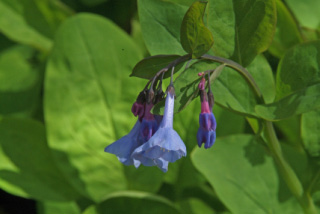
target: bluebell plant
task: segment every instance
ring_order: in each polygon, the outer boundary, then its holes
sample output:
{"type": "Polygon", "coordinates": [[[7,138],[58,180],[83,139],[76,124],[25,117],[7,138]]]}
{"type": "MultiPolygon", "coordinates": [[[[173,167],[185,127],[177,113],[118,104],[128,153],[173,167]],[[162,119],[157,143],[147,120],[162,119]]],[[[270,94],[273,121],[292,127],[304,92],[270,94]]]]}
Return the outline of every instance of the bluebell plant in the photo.
{"type": "MultiPolygon", "coordinates": [[[[153,106],[165,98],[162,89],[162,81],[164,74],[168,69],[162,69],[152,80],[151,86],[149,87],[150,80],[144,90],[138,96],[131,109],[132,113],[138,117],[137,122],[129,134],[116,141],[105,148],[105,152],[114,154],[118,157],[119,161],[126,165],[133,165],[137,168],[142,165],[147,166],[156,166],[164,172],[167,172],[169,162],[174,162],[187,155],[186,147],[179,135],[173,128],[174,109],[175,91],[173,83],[173,78],[174,66],[172,66],[171,77],[170,83],[166,91],[165,106],[163,115],[155,115],[150,112],[153,106]],[[154,88],[154,84],[160,73],[162,73],[157,89],[154,88]]],[[[211,91],[210,84],[208,84],[208,95],[205,91],[205,79],[203,75],[199,83],[201,105],[201,112],[199,117],[200,127],[198,131],[197,137],[199,148],[203,142],[206,149],[212,146],[216,137],[215,131],[216,127],[216,122],[212,112],[213,100],[213,96],[211,91]]]]}

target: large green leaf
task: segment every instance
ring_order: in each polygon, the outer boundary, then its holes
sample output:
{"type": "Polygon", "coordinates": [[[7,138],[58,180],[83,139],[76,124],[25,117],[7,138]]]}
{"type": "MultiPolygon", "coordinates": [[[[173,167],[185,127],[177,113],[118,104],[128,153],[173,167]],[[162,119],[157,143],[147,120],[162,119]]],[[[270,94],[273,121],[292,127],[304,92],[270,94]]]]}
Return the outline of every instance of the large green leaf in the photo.
{"type": "Polygon", "coordinates": [[[298,0],[285,0],[285,1],[294,14],[295,16],[302,26],[314,29],[319,28],[320,24],[320,12],[319,14],[320,6],[320,1],[316,0],[306,0],[302,1],[298,0]]]}
{"type": "Polygon", "coordinates": [[[66,21],[58,31],[55,41],[55,45],[47,67],[45,82],[45,118],[47,126],[49,145],[54,151],[54,155],[58,165],[75,187],[85,195],[96,201],[100,200],[104,195],[117,190],[126,189],[125,177],[120,163],[114,155],[108,154],[103,151],[104,147],[129,132],[136,119],[132,116],[130,109],[139,91],[143,86],[142,81],[128,77],[135,63],[141,59],[141,54],[130,37],[111,22],[99,16],[88,14],[80,14],[66,21]]]}
{"type": "Polygon", "coordinates": [[[181,26],[180,35],[180,39],[182,46],[186,52],[192,54],[192,58],[197,58],[201,56],[206,53],[212,47],[213,43],[213,38],[211,33],[209,29],[204,25],[203,18],[205,11],[207,2],[195,1],[190,7],[186,13],[182,22],[181,26]]]}
{"type": "Polygon", "coordinates": [[[320,109],[317,109],[317,110],[306,113],[302,115],[301,122],[301,135],[305,148],[309,153],[312,156],[320,156],[320,109]]]}
{"type": "Polygon", "coordinates": [[[315,109],[320,108],[320,84],[317,84],[298,91],[283,98],[276,102],[264,105],[257,105],[255,108],[257,114],[261,117],[267,120],[279,120],[288,118],[292,116],[297,115],[311,111],[315,109]]]}
{"type": "MultiPolygon", "coordinates": [[[[180,41],[180,28],[183,18],[189,7],[194,1],[192,0],[170,0],[166,1],[156,0],[139,0],[138,3],[139,15],[141,23],[142,32],[148,49],[152,55],[161,54],[177,54],[182,55],[186,53],[181,46],[180,41]]],[[[205,15],[207,17],[205,21],[214,38],[215,42],[212,48],[214,53],[223,57],[228,57],[232,55],[234,50],[235,32],[235,21],[232,0],[208,0],[208,8],[205,15]]]]}
{"type": "Polygon", "coordinates": [[[209,0],[206,13],[207,13],[207,25],[210,31],[213,33],[214,43],[212,47],[214,54],[223,57],[228,58],[233,55],[235,44],[235,17],[232,0],[209,0]]]}
{"type": "Polygon", "coordinates": [[[287,50],[293,46],[302,42],[302,37],[299,31],[298,26],[294,18],[282,1],[276,1],[277,11],[277,20],[276,31],[271,45],[268,50],[274,55],[280,58],[284,55],[287,50]]]}
{"type": "Polygon", "coordinates": [[[187,6],[174,3],[170,1],[152,0],[138,0],[138,9],[140,20],[142,32],[147,48],[151,55],[166,54],[173,54],[184,55],[185,53],[180,43],[180,28],[184,15],[188,8],[187,6]]]}
{"type": "Polygon", "coordinates": [[[285,55],[280,62],[278,69],[276,82],[277,90],[277,98],[281,98],[287,95],[302,89],[306,88],[306,87],[320,82],[320,41],[315,41],[296,46],[285,54],[285,55]]]}
{"type": "Polygon", "coordinates": [[[22,114],[30,115],[35,109],[36,105],[39,100],[40,96],[40,88],[41,84],[40,71],[29,61],[33,56],[33,49],[25,46],[14,46],[0,53],[0,115],[24,115],[22,114]]]}
{"type": "Polygon", "coordinates": [[[144,214],[149,214],[151,213],[160,214],[164,213],[169,214],[181,214],[174,206],[171,202],[164,198],[159,196],[148,193],[131,191],[125,191],[123,192],[118,192],[111,195],[107,198],[101,203],[97,205],[88,208],[83,214],[117,214],[121,213],[144,214]]]}
{"type": "Polygon", "coordinates": [[[273,35],[275,30],[276,22],[276,5],[275,0],[247,0],[241,1],[237,0],[233,0],[233,8],[235,13],[236,27],[235,26],[236,34],[236,39],[235,37],[236,44],[234,53],[232,59],[238,62],[245,67],[249,65],[255,57],[255,56],[264,51],[268,48],[272,41],[273,35]]]}
{"type": "Polygon", "coordinates": [[[29,119],[22,119],[4,118],[0,120],[0,187],[9,193],[23,197],[36,199],[39,200],[55,200],[60,201],[71,200],[80,196],[72,187],[55,164],[50,150],[46,142],[46,138],[44,126],[40,123],[29,119]]]}
{"type": "Polygon", "coordinates": [[[61,3],[55,4],[54,1],[44,0],[2,0],[0,3],[0,28],[1,32],[11,39],[20,43],[29,45],[43,51],[47,51],[51,48],[52,44],[51,39],[55,30],[62,20],[63,21],[67,16],[67,12],[57,5],[61,5],[61,3]]]}
{"type": "Polygon", "coordinates": [[[217,194],[224,204],[229,208],[231,212],[236,214],[251,213],[292,213],[302,213],[299,206],[287,205],[290,201],[283,203],[278,202],[279,180],[272,158],[268,156],[264,148],[254,136],[246,135],[235,135],[229,137],[217,139],[215,145],[209,150],[197,149],[193,152],[192,157],[193,162],[198,170],[207,178],[209,182],[214,188],[217,194]]]}

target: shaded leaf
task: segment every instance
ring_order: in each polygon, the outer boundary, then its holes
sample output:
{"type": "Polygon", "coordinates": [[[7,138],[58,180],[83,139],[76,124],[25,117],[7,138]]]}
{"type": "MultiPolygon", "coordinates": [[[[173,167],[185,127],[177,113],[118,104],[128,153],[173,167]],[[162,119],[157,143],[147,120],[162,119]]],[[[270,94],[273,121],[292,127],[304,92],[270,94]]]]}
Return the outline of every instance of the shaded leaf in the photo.
{"type": "Polygon", "coordinates": [[[320,45],[320,41],[311,42],[295,46],[294,48],[287,52],[280,62],[278,68],[277,76],[276,81],[277,97],[278,99],[288,95],[299,90],[304,89],[307,87],[320,82],[320,45]]]}
{"type": "MultiPolygon", "coordinates": [[[[134,76],[147,79],[151,79],[156,73],[167,66],[172,62],[180,57],[179,55],[154,55],[156,56],[151,56],[144,59],[137,63],[133,70],[131,75],[129,76],[134,76]]],[[[171,72],[167,72],[164,76],[164,78],[170,77],[171,72]]],[[[181,63],[180,65],[176,67],[175,71],[177,71],[182,67],[181,63]]]]}
{"type": "Polygon", "coordinates": [[[257,105],[255,108],[257,114],[261,117],[267,120],[279,120],[291,117],[292,116],[301,114],[315,109],[320,108],[320,84],[317,84],[298,91],[283,98],[276,102],[270,104],[264,105],[257,105]]]}
{"type": "Polygon", "coordinates": [[[263,0],[259,1],[251,0],[237,1],[239,0],[233,0],[233,7],[235,15],[236,25],[235,29],[236,31],[236,39],[235,37],[236,44],[234,53],[232,59],[236,61],[245,67],[249,65],[255,57],[255,56],[264,51],[268,48],[272,41],[275,29],[276,23],[276,5],[275,0],[263,0]]]}
{"type": "Polygon", "coordinates": [[[153,195],[149,193],[130,191],[126,191],[124,192],[118,192],[108,196],[103,202],[95,206],[89,207],[83,214],[93,214],[97,213],[102,214],[106,213],[110,214],[129,213],[134,213],[145,214],[154,213],[181,214],[174,206],[171,202],[161,196],[153,195]]]}
{"type": "Polygon", "coordinates": [[[81,213],[80,209],[79,208],[76,203],[76,202],[73,201],[69,202],[56,202],[48,201],[44,201],[42,202],[38,202],[37,207],[38,213],[43,214],[55,214],[59,213],[64,214],[77,214],[81,213]]]}
{"type": "Polygon", "coordinates": [[[282,1],[276,1],[277,13],[277,22],[275,34],[272,43],[269,48],[268,50],[274,55],[280,58],[285,54],[287,50],[297,44],[298,44],[302,42],[302,37],[299,31],[298,26],[294,18],[282,1]]]}
{"type": "Polygon", "coordinates": [[[195,1],[188,10],[183,19],[181,26],[180,35],[180,39],[182,46],[186,52],[192,54],[192,58],[198,58],[204,54],[210,49],[213,44],[213,38],[211,33],[208,28],[204,25],[203,18],[207,2],[195,1]]]}
{"type": "Polygon", "coordinates": [[[48,200],[65,201],[77,198],[79,195],[67,181],[55,164],[50,150],[46,142],[46,138],[44,126],[40,123],[29,119],[24,119],[2,118],[0,122],[0,187],[9,193],[23,197],[41,200],[48,200]]]}
{"type": "Polygon", "coordinates": [[[235,43],[235,17],[232,0],[208,0],[208,4],[206,12],[207,16],[207,27],[211,32],[215,41],[212,47],[213,53],[216,55],[227,58],[231,57],[234,51],[235,43]]]}
{"type": "Polygon", "coordinates": [[[65,10],[53,3],[53,1],[45,0],[26,0],[22,1],[16,0],[4,0],[0,2],[0,28],[1,32],[14,41],[31,46],[42,51],[49,51],[52,45],[51,39],[55,31],[58,26],[68,15],[65,10]]]}
{"type": "MultiPolygon", "coordinates": [[[[188,9],[195,0],[170,0],[166,1],[156,0],[139,0],[138,3],[139,15],[141,23],[142,33],[148,49],[151,55],[164,54],[175,54],[184,55],[185,53],[180,43],[180,29],[183,18],[188,9]]],[[[232,0],[208,0],[208,8],[205,15],[206,16],[207,26],[212,33],[215,42],[212,47],[214,53],[223,57],[228,57],[232,55],[234,50],[235,32],[235,21],[232,0]]]]}
{"type": "Polygon", "coordinates": [[[180,28],[184,15],[188,8],[187,6],[174,3],[170,1],[150,0],[138,0],[138,9],[142,32],[147,48],[151,55],[168,54],[173,54],[184,55],[185,53],[180,43],[180,28]]]}
{"type": "Polygon", "coordinates": [[[317,109],[317,110],[306,113],[302,115],[301,120],[301,133],[302,141],[306,150],[307,150],[310,155],[316,157],[320,156],[320,109],[317,109]]]}
{"type": "Polygon", "coordinates": [[[40,71],[31,64],[30,61],[34,53],[33,49],[25,46],[13,46],[0,54],[0,115],[30,115],[35,109],[40,97],[41,82],[40,71]]]}

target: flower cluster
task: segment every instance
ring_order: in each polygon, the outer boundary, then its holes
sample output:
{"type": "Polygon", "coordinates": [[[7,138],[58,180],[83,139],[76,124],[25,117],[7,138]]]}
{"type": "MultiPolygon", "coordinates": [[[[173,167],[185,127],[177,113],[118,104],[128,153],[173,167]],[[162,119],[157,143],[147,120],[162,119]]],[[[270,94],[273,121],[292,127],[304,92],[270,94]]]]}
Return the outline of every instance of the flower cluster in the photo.
{"type": "MultiPolygon", "coordinates": [[[[163,117],[154,115],[150,112],[154,104],[152,91],[140,93],[137,101],[133,104],[132,111],[134,115],[139,116],[139,118],[135,125],[128,135],[125,136],[105,148],[105,151],[116,155],[121,162],[126,165],[134,165],[137,169],[141,164],[145,166],[157,166],[165,173],[168,169],[168,162],[174,162],[184,156],[186,156],[186,149],[185,145],[178,134],[173,128],[174,98],[175,95],[174,88],[171,84],[167,90],[167,94],[165,104],[165,108],[163,117]],[[144,93],[148,97],[144,100],[144,93]]],[[[161,98],[161,93],[157,93],[155,97],[155,102],[159,102],[159,95],[161,98]]]]}
{"type": "MultiPolygon", "coordinates": [[[[187,154],[186,147],[178,134],[173,128],[175,90],[171,82],[167,89],[167,93],[165,103],[165,107],[163,116],[151,114],[151,110],[156,103],[163,99],[164,93],[160,90],[154,95],[153,89],[145,90],[140,93],[136,101],[131,108],[133,115],[138,116],[138,120],[130,132],[130,133],[106,147],[105,152],[114,154],[118,157],[119,161],[126,165],[134,165],[137,169],[140,165],[149,166],[156,166],[164,172],[168,171],[168,166],[169,162],[174,162],[187,154]]],[[[204,143],[206,149],[212,146],[216,137],[215,131],[216,127],[216,122],[212,112],[213,100],[213,96],[210,89],[207,95],[205,91],[205,79],[203,76],[199,84],[201,103],[201,112],[199,118],[200,127],[197,134],[197,138],[199,147],[204,143]]]]}

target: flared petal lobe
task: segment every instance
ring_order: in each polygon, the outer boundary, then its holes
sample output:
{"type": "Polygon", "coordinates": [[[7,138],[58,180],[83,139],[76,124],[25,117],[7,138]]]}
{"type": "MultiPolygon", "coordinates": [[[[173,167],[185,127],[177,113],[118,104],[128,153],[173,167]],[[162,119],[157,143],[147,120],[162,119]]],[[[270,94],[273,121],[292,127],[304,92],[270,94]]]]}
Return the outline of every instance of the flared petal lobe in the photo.
{"type": "Polygon", "coordinates": [[[131,165],[133,164],[133,160],[131,156],[132,152],[138,147],[142,144],[140,142],[138,139],[141,124],[139,120],[138,120],[128,135],[126,135],[113,143],[106,147],[104,151],[112,154],[116,155],[120,162],[126,165],[131,165]]]}

